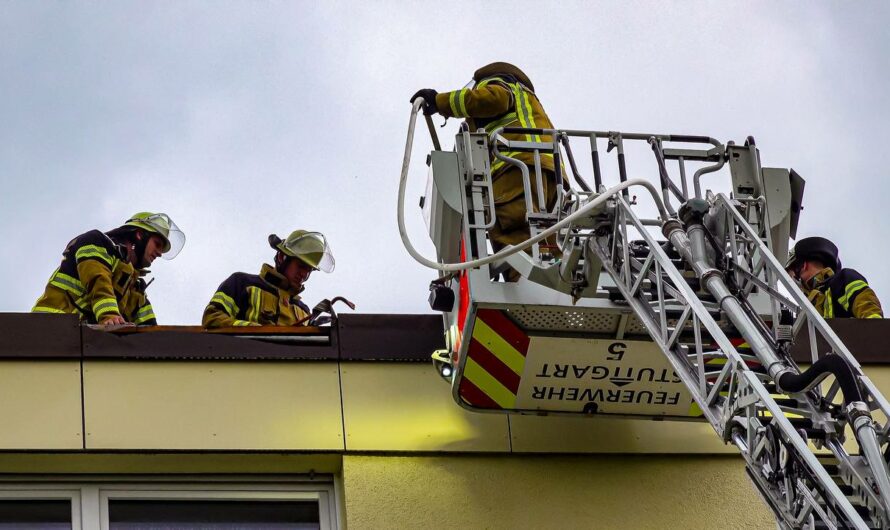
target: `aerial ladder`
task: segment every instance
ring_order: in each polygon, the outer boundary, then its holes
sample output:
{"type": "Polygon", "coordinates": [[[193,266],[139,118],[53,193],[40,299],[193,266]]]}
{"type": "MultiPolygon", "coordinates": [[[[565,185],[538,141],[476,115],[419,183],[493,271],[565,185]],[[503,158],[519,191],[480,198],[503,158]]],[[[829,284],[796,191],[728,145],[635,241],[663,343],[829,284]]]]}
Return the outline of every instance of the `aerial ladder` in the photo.
{"type": "Polygon", "coordinates": [[[794,170],[761,167],[759,152],[752,136],[740,145],[703,136],[503,127],[490,134],[461,126],[452,151],[442,150],[430,117],[426,118],[434,148],[427,158],[428,183],[421,205],[437,256],[426,258],[411,244],[404,221],[405,197],[420,102],[412,108],[399,188],[398,223],[403,243],[414,259],[440,273],[430,286],[430,305],[443,313],[447,347],[432,356],[459,406],[478,412],[580,415],[708,422],[725,443],[733,444],[744,458],[747,474],[783,529],[890,528],[890,477],[885,456],[890,452],[890,404],[782,266],[790,238],[795,236],[805,182],[794,170]],[[497,222],[490,169],[492,156],[522,170],[530,239],[493,253],[486,232],[497,222]],[[552,155],[559,187],[554,208],[538,211],[530,198],[536,193],[545,205],[540,159],[552,155]],[[702,192],[702,180],[729,168],[732,193],[702,192]],[[809,368],[801,368],[790,355],[793,344],[802,341],[809,343],[809,368]],[[580,142],[589,156],[591,183],[582,175],[574,153],[580,142]],[[499,274],[511,267],[521,274],[518,282],[499,282],[499,274]],[[615,161],[617,184],[606,187],[606,164],[615,161]],[[534,153],[533,167],[504,153],[534,153]],[[629,166],[656,178],[629,178],[629,166]]]}

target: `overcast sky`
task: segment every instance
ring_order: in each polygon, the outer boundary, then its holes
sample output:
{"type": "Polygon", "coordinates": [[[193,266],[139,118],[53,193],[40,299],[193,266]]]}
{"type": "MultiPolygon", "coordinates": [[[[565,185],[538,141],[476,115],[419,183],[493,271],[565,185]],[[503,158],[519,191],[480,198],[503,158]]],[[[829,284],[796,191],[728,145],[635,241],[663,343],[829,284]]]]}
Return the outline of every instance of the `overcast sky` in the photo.
{"type": "MultiPolygon", "coordinates": [[[[890,53],[889,4],[825,2],[457,2],[0,2],[0,218],[4,243],[0,249],[0,311],[28,311],[43,289],[68,240],[89,229],[113,229],[138,210],[165,211],[184,229],[188,243],[175,261],[156,261],[150,295],[161,324],[196,324],[217,285],[233,271],[255,272],[273,256],[266,235],[304,228],[325,232],[338,262],[333,274],[314,273],[304,297],[310,306],[321,298],[343,295],[355,301],[360,312],[427,313],[427,284],[436,274],[413,261],[402,248],[396,225],[396,193],[409,112],[408,97],[420,88],[455,89],[465,84],[477,67],[496,60],[512,61],[527,72],[555,125],[566,128],[711,135],[725,142],[755,135],[764,166],[794,167],[808,182],[799,234],[829,236],[840,245],[844,264],[863,273],[889,305],[890,281],[884,273],[888,256],[888,146],[890,53]]],[[[422,163],[429,141],[419,135],[407,217],[418,248],[432,256],[416,200],[426,179],[422,163]]],[[[450,149],[457,121],[450,119],[441,136],[450,149]]]]}

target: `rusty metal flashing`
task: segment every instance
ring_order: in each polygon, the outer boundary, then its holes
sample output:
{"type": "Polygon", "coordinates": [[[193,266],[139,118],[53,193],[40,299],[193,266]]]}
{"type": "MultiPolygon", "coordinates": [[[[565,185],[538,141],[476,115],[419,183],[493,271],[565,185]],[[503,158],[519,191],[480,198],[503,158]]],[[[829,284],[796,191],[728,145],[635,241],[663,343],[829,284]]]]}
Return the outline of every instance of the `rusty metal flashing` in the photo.
{"type": "MultiPolygon", "coordinates": [[[[76,316],[26,313],[0,313],[0,360],[101,359],[180,360],[300,360],[428,362],[431,351],[445,347],[440,315],[343,314],[335,326],[323,328],[239,328],[208,332],[196,326],[161,326],[153,328],[107,332],[80,326],[76,316]]],[[[887,342],[890,337],[890,319],[832,319],[829,324],[862,364],[890,364],[887,342]]],[[[810,358],[807,336],[803,333],[793,349],[793,357],[800,362],[808,362],[810,358]]]]}
{"type": "Polygon", "coordinates": [[[84,359],[203,360],[337,360],[339,355],[335,333],[320,329],[317,335],[296,335],[297,340],[287,343],[280,343],[263,340],[268,337],[281,338],[281,334],[269,335],[257,334],[247,338],[223,334],[189,330],[167,330],[144,333],[128,333],[124,334],[110,333],[84,327],[82,345],[84,359]]]}
{"type": "Polygon", "coordinates": [[[342,315],[335,326],[322,328],[292,328],[258,327],[206,331],[197,326],[164,326],[123,329],[111,332],[80,326],[76,315],[16,313],[0,313],[0,360],[47,359],[205,360],[356,361],[376,361],[426,362],[433,350],[444,347],[441,319],[438,315],[342,315]],[[342,337],[349,337],[344,344],[342,337]]]}
{"type": "Polygon", "coordinates": [[[64,359],[81,358],[81,328],[78,317],[72,314],[4,313],[0,313],[0,359],[64,359]]]}
{"type": "Polygon", "coordinates": [[[442,316],[436,315],[382,314],[349,314],[340,316],[338,328],[341,345],[341,359],[360,361],[418,361],[429,362],[431,352],[445,347],[442,316]]]}

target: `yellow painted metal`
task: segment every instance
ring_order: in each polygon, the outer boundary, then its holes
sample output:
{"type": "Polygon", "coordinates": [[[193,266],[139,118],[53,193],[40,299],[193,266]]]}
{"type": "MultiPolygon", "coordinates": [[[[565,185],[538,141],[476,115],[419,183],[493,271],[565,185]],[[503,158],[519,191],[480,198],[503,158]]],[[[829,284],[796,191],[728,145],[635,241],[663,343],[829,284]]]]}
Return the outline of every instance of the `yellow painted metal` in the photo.
{"type": "Polygon", "coordinates": [[[339,383],[336,363],[308,362],[156,362],[88,361],[84,363],[84,389],[87,449],[209,449],[338,451],[343,449],[339,383]]]}
{"type": "Polygon", "coordinates": [[[0,449],[82,449],[83,439],[81,416],[80,361],[3,361],[0,367],[0,449]]]}
{"type": "Polygon", "coordinates": [[[375,529],[406,528],[569,529],[610,529],[659,530],[667,528],[712,530],[775,528],[775,520],[746,477],[742,458],[699,455],[695,456],[655,456],[525,455],[401,456],[397,457],[346,455],[343,462],[343,478],[347,528],[375,529]]]}
{"type": "Polygon", "coordinates": [[[509,452],[507,417],[501,414],[482,414],[467,412],[452,401],[450,394],[451,388],[425,363],[342,363],[341,368],[347,451],[486,451],[509,452]]]}

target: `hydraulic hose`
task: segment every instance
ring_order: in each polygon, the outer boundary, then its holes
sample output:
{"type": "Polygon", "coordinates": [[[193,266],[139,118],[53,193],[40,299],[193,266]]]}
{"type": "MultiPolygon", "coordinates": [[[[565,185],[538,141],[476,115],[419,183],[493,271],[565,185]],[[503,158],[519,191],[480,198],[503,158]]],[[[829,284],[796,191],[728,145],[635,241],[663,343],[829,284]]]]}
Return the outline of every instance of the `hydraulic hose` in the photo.
{"type": "Polygon", "coordinates": [[[478,267],[500,260],[517,253],[546,238],[583,217],[618,193],[632,186],[643,186],[649,191],[663,219],[667,220],[669,215],[653,184],[643,179],[632,179],[606,190],[585,204],[573,213],[539,234],[517,245],[507,246],[500,251],[484,258],[463,262],[441,264],[425,257],[416,250],[407,234],[404,217],[404,207],[408,172],[413,144],[416,116],[423,102],[419,97],[413,104],[402,167],[399,188],[397,218],[400,235],[404,246],[410,255],[419,263],[427,267],[445,272],[455,272],[478,267]]]}
{"type": "Polygon", "coordinates": [[[853,369],[845,359],[837,355],[829,355],[818,360],[807,370],[799,374],[794,371],[777,355],[755,327],[739,302],[726,286],[721,274],[707,262],[704,237],[705,229],[700,221],[692,221],[688,229],[688,234],[684,233],[677,222],[665,226],[665,233],[676,249],[691,263],[706,289],[715,297],[722,308],[766,368],[770,376],[774,378],[780,390],[790,392],[801,392],[811,389],[829,374],[834,375],[840,384],[844,399],[845,406],[855,402],[862,402],[863,398],[853,369]]]}
{"type": "Polygon", "coordinates": [[[850,365],[841,357],[835,354],[831,354],[824,357],[815,362],[810,368],[799,374],[788,372],[781,375],[777,381],[779,387],[782,391],[793,392],[801,392],[809,390],[830,374],[835,376],[842,390],[845,406],[853,402],[860,402],[864,401],[861,391],[857,383],[856,377],[850,365]]]}
{"type": "Polygon", "coordinates": [[[881,452],[881,444],[878,439],[875,424],[857,382],[856,376],[850,364],[839,355],[830,354],[817,361],[807,370],[800,374],[786,372],[779,376],[776,382],[779,390],[783,392],[800,392],[809,391],[830,374],[835,376],[841,388],[844,401],[844,410],[847,414],[863,455],[872,471],[872,475],[878,487],[878,492],[885,511],[890,513],[890,480],[887,465],[881,452]]]}

